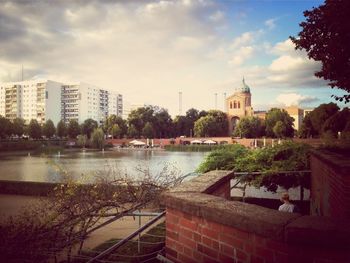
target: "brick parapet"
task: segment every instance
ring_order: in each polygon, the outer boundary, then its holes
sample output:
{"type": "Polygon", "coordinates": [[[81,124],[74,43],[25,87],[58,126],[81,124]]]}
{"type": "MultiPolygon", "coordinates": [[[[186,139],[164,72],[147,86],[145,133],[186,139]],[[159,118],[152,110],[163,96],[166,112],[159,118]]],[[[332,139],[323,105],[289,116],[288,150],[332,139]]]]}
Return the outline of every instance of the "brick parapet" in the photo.
{"type": "Polygon", "coordinates": [[[228,200],[220,196],[215,196],[215,185],[221,189],[225,189],[222,184],[229,183],[233,173],[225,171],[215,171],[203,175],[165,194],[163,201],[167,208],[166,223],[167,236],[166,241],[166,254],[169,259],[175,262],[346,262],[350,260],[350,231],[348,223],[327,218],[286,213],[250,204],[228,200]],[[216,175],[218,180],[214,181],[216,175]]]}

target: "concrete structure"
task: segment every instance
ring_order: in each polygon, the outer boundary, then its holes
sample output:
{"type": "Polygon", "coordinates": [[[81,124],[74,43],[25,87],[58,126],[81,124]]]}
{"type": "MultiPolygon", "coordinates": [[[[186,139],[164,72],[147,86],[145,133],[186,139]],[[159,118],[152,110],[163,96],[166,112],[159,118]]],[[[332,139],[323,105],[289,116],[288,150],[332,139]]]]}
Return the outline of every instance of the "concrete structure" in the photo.
{"type": "Polygon", "coordinates": [[[233,131],[238,122],[242,117],[253,116],[253,109],[251,105],[251,96],[250,89],[248,85],[247,86],[243,77],[242,84],[242,85],[236,89],[233,95],[229,96],[226,100],[226,105],[227,113],[229,124],[229,134],[232,134],[233,131]]]}
{"type": "Polygon", "coordinates": [[[230,182],[234,175],[231,171],[213,171],[197,177],[190,181],[186,182],[164,194],[162,200],[166,207],[166,257],[173,262],[271,262],[276,263],[299,262],[326,262],[331,263],[350,262],[350,228],[347,221],[340,221],[326,217],[302,215],[295,213],[280,212],[275,209],[271,209],[251,204],[230,200],[230,182]]]}
{"type": "Polygon", "coordinates": [[[85,83],[80,83],[66,84],[49,80],[34,80],[30,81],[24,81],[0,84],[0,115],[12,120],[18,117],[24,119],[27,124],[31,119],[35,119],[41,124],[45,123],[50,118],[56,125],[61,119],[68,123],[72,118],[80,123],[87,119],[91,118],[101,123],[104,121],[107,116],[114,114],[118,116],[122,116],[123,110],[123,98],[121,94],[107,90],[85,83]]]}
{"type": "Polygon", "coordinates": [[[291,117],[294,118],[294,122],[293,122],[295,131],[296,130],[299,130],[303,121],[304,117],[304,110],[300,108],[297,106],[292,106],[284,108],[291,117]]]}
{"type": "Polygon", "coordinates": [[[81,123],[85,120],[89,118],[93,119],[101,123],[110,115],[114,114],[118,116],[122,116],[123,108],[123,99],[121,94],[116,93],[85,83],[74,83],[62,85],[61,100],[62,104],[61,113],[61,118],[67,123],[71,120],[76,120],[81,123]]]}
{"type": "Polygon", "coordinates": [[[34,80],[32,81],[27,81],[15,82],[0,84],[0,114],[11,120],[17,118],[23,118],[27,124],[32,119],[36,119],[41,124],[50,119],[56,124],[60,119],[60,115],[61,107],[60,103],[61,83],[49,80],[34,80]]]}

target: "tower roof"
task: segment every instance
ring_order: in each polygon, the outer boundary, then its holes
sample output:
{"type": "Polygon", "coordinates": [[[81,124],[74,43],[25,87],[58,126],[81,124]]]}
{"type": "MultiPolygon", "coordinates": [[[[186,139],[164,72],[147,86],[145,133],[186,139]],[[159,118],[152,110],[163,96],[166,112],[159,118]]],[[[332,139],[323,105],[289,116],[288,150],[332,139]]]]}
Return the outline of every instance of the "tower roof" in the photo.
{"type": "Polygon", "coordinates": [[[236,88],[236,92],[246,93],[250,93],[250,88],[245,82],[244,76],[243,78],[242,83],[240,87],[236,88]]]}

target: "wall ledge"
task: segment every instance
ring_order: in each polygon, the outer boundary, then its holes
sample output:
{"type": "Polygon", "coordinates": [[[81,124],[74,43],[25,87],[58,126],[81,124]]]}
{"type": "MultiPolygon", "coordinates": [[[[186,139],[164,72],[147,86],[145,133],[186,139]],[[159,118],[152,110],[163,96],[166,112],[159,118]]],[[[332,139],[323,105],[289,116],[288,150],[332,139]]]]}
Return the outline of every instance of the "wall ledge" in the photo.
{"type": "Polygon", "coordinates": [[[313,149],[312,151],[311,149],[311,155],[319,159],[323,162],[330,166],[338,173],[340,173],[344,175],[350,176],[350,157],[343,154],[336,153],[326,150],[317,149],[313,149]]]}
{"type": "Polygon", "coordinates": [[[166,205],[167,208],[178,210],[185,213],[199,217],[224,225],[236,228],[240,230],[255,234],[275,240],[283,241],[289,244],[295,244],[333,246],[339,246],[341,243],[348,247],[350,243],[350,228],[348,223],[334,220],[326,217],[306,216],[294,213],[286,213],[271,209],[251,204],[236,201],[232,201],[210,194],[215,190],[215,186],[224,182],[228,183],[233,176],[232,171],[211,171],[181,185],[163,194],[162,202],[166,205]]]}

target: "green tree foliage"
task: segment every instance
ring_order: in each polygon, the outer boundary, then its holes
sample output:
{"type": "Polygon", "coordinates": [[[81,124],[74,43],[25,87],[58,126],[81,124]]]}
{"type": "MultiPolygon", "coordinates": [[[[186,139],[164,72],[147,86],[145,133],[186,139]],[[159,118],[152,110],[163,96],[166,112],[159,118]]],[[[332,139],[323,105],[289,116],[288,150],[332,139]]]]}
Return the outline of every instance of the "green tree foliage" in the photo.
{"type": "MultiPolygon", "coordinates": [[[[155,136],[159,138],[168,138],[172,136],[173,132],[173,123],[172,119],[167,110],[160,108],[154,115],[154,121],[152,125],[154,128],[154,132],[153,130],[154,136],[155,136]]],[[[146,123],[144,127],[146,127],[146,123]]]]}
{"type": "Polygon", "coordinates": [[[91,135],[91,143],[94,148],[99,149],[103,149],[104,145],[104,133],[102,129],[103,128],[95,128],[91,135]]]}
{"type": "Polygon", "coordinates": [[[211,152],[210,153],[200,165],[197,170],[197,172],[205,173],[206,172],[219,169],[222,170],[234,170],[238,159],[247,154],[248,150],[248,149],[241,145],[237,144],[233,145],[231,145],[224,148],[215,150],[211,152]]]}
{"type": "Polygon", "coordinates": [[[110,115],[106,120],[103,125],[104,132],[110,134],[114,137],[122,137],[126,135],[128,130],[127,123],[127,122],[120,117],[113,114],[114,115],[110,115]],[[118,125],[120,132],[118,135],[113,135],[113,131],[112,130],[114,126],[114,125],[118,125]]]}
{"type": "Polygon", "coordinates": [[[62,138],[66,136],[67,136],[67,127],[64,121],[62,120],[60,120],[57,125],[57,127],[56,132],[58,137],[62,138]]]}
{"type": "Polygon", "coordinates": [[[276,137],[279,138],[283,138],[285,137],[287,128],[285,124],[281,121],[277,121],[274,127],[273,126],[273,131],[276,137]]]}
{"type": "Polygon", "coordinates": [[[6,118],[0,115],[0,138],[5,138],[11,135],[12,133],[12,126],[10,121],[6,118]]]}
{"type": "Polygon", "coordinates": [[[211,170],[220,169],[232,170],[238,172],[248,172],[247,176],[236,176],[244,183],[251,184],[259,188],[264,186],[270,191],[276,191],[279,185],[287,189],[301,185],[306,188],[310,188],[310,179],[308,173],[279,173],[282,171],[300,171],[310,169],[309,158],[309,154],[310,146],[304,144],[289,142],[285,142],[275,146],[249,150],[239,145],[235,145],[231,148],[221,149],[213,151],[207,156],[197,170],[200,172],[206,172],[211,170]],[[249,174],[253,172],[262,172],[260,174],[249,174]]]}
{"type": "Polygon", "coordinates": [[[40,139],[42,135],[42,131],[41,127],[37,121],[38,120],[32,119],[29,124],[28,127],[28,134],[31,138],[36,139],[40,139]]]}
{"type": "Polygon", "coordinates": [[[188,125],[187,118],[184,116],[176,116],[173,122],[175,133],[176,136],[181,136],[185,135],[186,136],[190,136],[190,129],[188,132],[188,125]]]}
{"type": "Polygon", "coordinates": [[[338,132],[342,132],[345,128],[348,122],[350,122],[350,110],[347,108],[345,108],[341,111],[339,111],[334,114],[327,119],[322,126],[322,131],[331,133],[335,139],[338,135],[338,132]]]}
{"type": "Polygon", "coordinates": [[[53,122],[49,118],[49,121],[48,119],[44,125],[43,125],[42,129],[43,135],[47,137],[48,138],[50,138],[55,134],[56,130],[56,129],[53,122]]]}
{"type": "Polygon", "coordinates": [[[25,127],[25,123],[24,119],[20,118],[15,118],[12,123],[12,128],[13,134],[14,134],[20,137],[21,136],[24,134],[25,127]]]}
{"type": "Polygon", "coordinates": [[[233,136],[237,137],[248,138],[257,138],[263,136],[264,134],[265,127],[263,122],[260,118],[256,117],[245,117],[241,119],[240,120],[233,133],[233,136]]]}
{"type": "Polygon", "coordinates": [[[194,128],[194,132],[195,136],[203,137],[222,136],[227,136],[228,125],[227,118],[226,114],[222,111],[212,110],[213,111],[209,111],[207,115],[198,119],[195,123],[194,128]]]}
{"type": "Polygon", "coordinates": [[[114,138],[120,138],[122,134],[122,130],[118,124],[113,124],[113,125],[109,132],[112,136],[114,138]]]}
{"type": "Polygon", "coordinates": [[[317,136],[318,132],[313,128],[310,116],[310,114],[307,114],[304,118],[299,131],[299,137],[304,138],[308,138],[312,137],[317,136]]]}
{"type": "Polygon", "coordinates": [[[154,134],[155,134],[152,124],[149,122],[147,122],[144,127],[142,131],[142,135],[147,138],[152,138],[150,139],[154,138],[154,134]]]}
{"type": "Polygon", "coordinates": [[[138,136],[138,132],[134,125],[132,123],[130,126],[129,124],[128,131],[128,137],[131,138],[137,138],[138,136]]]}
{"type": "Polygon", "coordinates": [[[305,49],[308,54],[309,58],[322,62],[322,69],[314,74],[318,77],[329,81],[329,85],[333,88],[335,87],[344,90],[348,93],[340,97],[334,96],[338,100],[348,102],[350,101],[350,33],[350,25],[349,21],[350,7],[350,2],[347,0],[326,0],[324,4],[303,13],[307,20],[300,24],[302,30],[297,37],[291,37],[292,41],[296,44],[296,48],[301,50],[305,49]]]}
{"type": "Polygon", "coordinates": [[[98,128],[98,122],[90,118],[85,120],[81,127],[81,133],[85,135],[90,139],[92,133],[94,129],[98,128]]]}
{"type": "Polygon", "coordinates": [[[75,139],[80,133],[81,132],[79,124],[76,120],[70,120],[67,128],[67,133],[70,138],[75,139]]]}
{"type": "Polygon", "coordinates": [[[142,132],[142,130],[147,122],[153,123],[154,121],[154,110],[152,106],[148,106],[146,107],[142,107],[138,108],[135,110],[131,111],[128,117],[129,128],[132,124],[133,125],[137,132],[137,137],[141,136],[142,132]]]}
{"type": "MultiPolygon", "coordinates": [[[[279,121],[283,123],[285,127],[283,134],[279,134],[279,136],[286,137],[293,137],[294,133],[293,124],[294,119],[288,114],[285,110],[276,108],[272,108],[267,112],[266,117],[265,123],[266,125],[266,135],[269,137],[277,137],[277,136],[274,131],[274,128],[277,122],[279,122],[279,121]]],[[[281,126],[280,124],[277,126],[281,126]]]]}
{"type": "Polygon", "coordinates": [[[87,135],[83,135],[81,134],[77,136],[77,145],[81,147],[86,147],[88,140],[87,135]]]}

